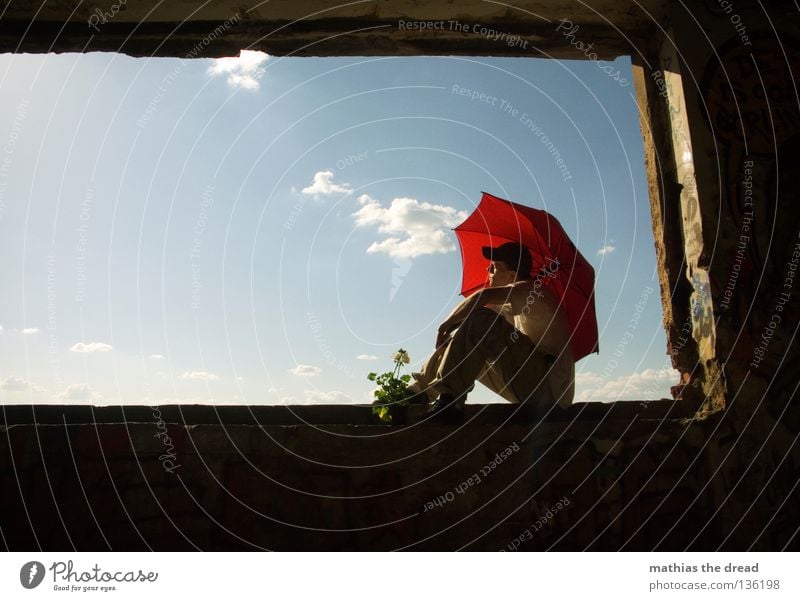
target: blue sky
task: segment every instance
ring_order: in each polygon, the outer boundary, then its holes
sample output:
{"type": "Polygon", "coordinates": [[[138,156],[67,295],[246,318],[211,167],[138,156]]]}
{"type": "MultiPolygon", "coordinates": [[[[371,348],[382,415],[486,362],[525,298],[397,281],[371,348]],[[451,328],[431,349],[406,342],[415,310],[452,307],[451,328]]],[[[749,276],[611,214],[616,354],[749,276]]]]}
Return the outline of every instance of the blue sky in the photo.
{"type": "MultiPolygon", "coordinates": [[[[0,55],[0,236],[4,260],[0,275],[0,400],[5,403],[291,403],[370,402],[372,387],[367,372],[389,370],[395,349],[408,349],[414,370],[432,349],[437,326],[459,300],[460,258],[452,228],[474,208],[482,191],[552,212],[595,268],[600,353],[577,362],[576,399],[602,401],[666,397],[678,378],[667,359],[637,109],[632,85],[609,76],[609,65],[631,77],[628,58],[609,63],[466,57],[281,58],[243,51],[242,56],[219,60],[139,59],[110,54],[0,55]]],[[[502,400],[478,384],[469,402],[502,400]]]]}

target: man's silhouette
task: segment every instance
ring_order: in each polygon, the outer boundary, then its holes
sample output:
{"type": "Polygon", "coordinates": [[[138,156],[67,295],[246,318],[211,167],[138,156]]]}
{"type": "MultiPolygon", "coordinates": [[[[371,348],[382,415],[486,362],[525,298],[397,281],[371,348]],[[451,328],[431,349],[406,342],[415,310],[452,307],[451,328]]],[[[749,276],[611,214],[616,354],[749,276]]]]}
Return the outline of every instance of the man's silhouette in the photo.
{"type": "Polygon", "coordinates": [[[564,408],[572,404],[574,396],[574,361],[569,345],[569,328],[563,308],[559,307],[558,299],[545,282],[546,278],[557,277],[558,261],[549,261],[535,277],[531,278],[531,255],[525,246],[515,243],[507,243],[495,248],[483,247],[483,254],[489,261],[489,286],[472,294],[458,305],[439,327],[435,351],[423,365],[420,372],[413,373],[414,380],[409,387],[414,396],[432,403],[424,418],[441,423],[460,423],[463,419],[463,405],[476,380],[513,403],[532,403],[544,409],[556,404],[564,408]]]}

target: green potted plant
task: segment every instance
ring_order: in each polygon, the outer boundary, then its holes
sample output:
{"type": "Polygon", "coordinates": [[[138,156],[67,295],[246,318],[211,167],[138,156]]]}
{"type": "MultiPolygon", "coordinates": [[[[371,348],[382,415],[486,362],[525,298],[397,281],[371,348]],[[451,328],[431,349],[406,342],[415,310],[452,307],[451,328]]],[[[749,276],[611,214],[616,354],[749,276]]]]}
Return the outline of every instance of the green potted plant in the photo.
{"type": "Polygon", "coordinates": [[[378,386],[374,393],[375,400],[373,401],[372,412],[384,423],[398,424],[405,423],[409,404],[407,386],[411,376],[406,374],[401,376],[400,372],[402,365],[410,363],[409,354],[403,349],[399,349],[392,357],[395,365],[393,371],[378,375],[375,371],[367,375],[368,380],[375,382],[378,386]]]}

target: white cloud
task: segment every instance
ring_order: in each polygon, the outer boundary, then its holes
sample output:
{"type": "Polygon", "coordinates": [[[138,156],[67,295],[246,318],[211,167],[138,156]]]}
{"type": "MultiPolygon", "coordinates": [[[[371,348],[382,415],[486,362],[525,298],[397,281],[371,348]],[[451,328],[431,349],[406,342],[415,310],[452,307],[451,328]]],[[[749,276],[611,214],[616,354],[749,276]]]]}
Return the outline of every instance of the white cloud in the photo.
{"type": "Polygon", "coordinates": [[[577,389],[596,389],[602,386],[605,380],[601,375],[593,372],[584,372],[578,373],[577,370],[575,375],[576,393],[576,401],[577,399],[577,389]]]}
{"type": "Polygon", "coordinates": [[[112,350],[112,346],[104,343],[97,342],[87,343],[80,342],[73,345],[69,350],[72,352],[88,353],[101,352],[107,352],[112,350]]]}
{"type": "Polygon", "coordinates": [[[615,250],[615,246],[613,244],[613,240],[611,240],[611,243],[607,244],[600,248],[597,252],[598,255],[604,255],[609,254],[615,250]]]}
{"type": "Polygon", "coordinates": [[[4,328],[1,324],[0,326],[0,334],[3,333],[4,329],[4,328]]]}
{"type": "Polygon", "coordinates": [[[670,398],[669,387],[678,384],[680,377],[679,371],[670,368],[649,369],[627,376],[622,376],[607,380],[597,373],[588,372],[576,374],[576,401],[655,400],[661,398],[670,398]]]}
{"type": "Polygon", "coordinates": [[[341,404],[346,403],[351,404],[355,402],[351,397],[340,391],[331,391],[327,392],[316,390],[304,390],[305,399],[305,403],[310,404],[341,404]]]}
{"type": "Polygon", "coordinates": [[[313,177],[313,183],[309,186],[305,187],[301,191],[303,195],[319,198],[322,196],[328,196],[336,194],[348,194],[352,192],[352,189],[348,183],[336,183],[332,181],[334,174],[332,170],[318,171],[313,177]]]}
{"type": "Polygon", "coordinates": [[[61,402],[92,401],[96,401],[101,400],[99,396],[88,384],[82,383],[72,383],[62,392],[54,395],[54,399],[61,402]]]}
{"type": "Polygon", "coordinates": [[[371,361],[377,360],[378,358],[377,356],[366,354],[362,354],[355,357],[360,360],[371,361]]]}
{"type": "Polygon", "coordinates": [[[6,377],[0,381],[0,389],[11,391],[22,391],[27,389],[28,385],[26,381],[13,377],[6,377]]]}
{"type": "Polygon", "coordinates": [[[161,360],[165,359],[165,356],[160,354],[151,354],[149,357],[149,359],[157,360],[161,360]]]}
{"type": "Polygon", "coordinates": [[[40,331],[39,328],[25,328],[21,330],[21,333],[27,335],[38,333],[40,331]]]}
{"type": "Polygon", "coordinates": [[[142,401],[143,404],[152,405],[188,405],[224,404],[226,402],[211,398],[185,397],[166,397],[154,401],[147,399],[142,401]]]}
{"type": "Polygon", "coordinates": [[[180,377],[184,379],[206,381],[214,381],[219,380],[219,377],[215,374],[201,370],[185,371],[180,377]]]}
{"type": "Polygon", "coordinates": [[[357,402],[343,392],[336,390],[332,391],[308,390],[304,390],[302,399],[294,396],[285,396],[280,398],[280,403],[286,405],[341,404],[352,404],[357,402]]]}
{"type": "Polygon", "coordinates": [[[395,258],[404,259],[435,253],[446,253],[456,250],[453,236],[446,231],[462,222],[468,216],[468,212],[458,211],[452,207],[423,202],[410,198],[395,198],[387,209],[376,200],[365,194],[359,197],[358,202],[363,206],[353,216],[358,227],[377,225],[379,233],[387,234],[388,237],[369,246],[367,253],[385,253],[395,258]]]}
{"type": "Polygon", "coordinates": [[[261,65],[269,59],[269,55],[259,51],[241,50],[239,57],[228,57],[213,59],[206,73],[213,76],[222,75],[227,75],[227,84],[233,88],[240,88],[250,90],[257,90],[260,86],[259,81],[266,71],[261,65]]]}
{"type": "Polygon", "coordinates": [[[1,379],[0,380],[0,389],[13,392],[20,391],[25,391],[29,390],[35,392],[45,392],[44,388],[28,381],[11,376],[1,379]]]}
{"type": "Polygon", "coordinates": [[[322,371],[319,367],[315,366],[302,364],[299,364],[294,368],[287,370],[294,375],[301,376],[314,376],[319,375],[322,371]]]}

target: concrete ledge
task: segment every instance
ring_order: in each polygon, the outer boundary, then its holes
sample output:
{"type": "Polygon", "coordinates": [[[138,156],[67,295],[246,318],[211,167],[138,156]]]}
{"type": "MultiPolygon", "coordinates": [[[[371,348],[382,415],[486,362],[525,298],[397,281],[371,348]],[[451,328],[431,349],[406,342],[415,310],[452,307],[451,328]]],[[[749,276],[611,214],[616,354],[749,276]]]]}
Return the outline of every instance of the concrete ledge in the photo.
{"type": "MultiPolygon", "coordinates": [[[[280,425],[327,424],[378,425],[368,405],[296,405],[292,406],[220,405],[162,405],[154,407],[126,405],[115,406],[67,405],[0,405],[0,426],[43,424],[94,424],[150,422],[163,421],[169,423],[191,425],[205,424],[280,425]]],[[[566,410],[556,408],[548,413],[530,413],[523,407],[510,404],[466,404],[466,419],[475,424],[531,423],[532,421],[557,422],[612,420],[629,420],[633,418],[653,420],[691,418],[697,410],[697,404],[685,401],[659,400],[654,401],[603,403],[578,403],[566,410]]]]}
{"type": "MultiPolygon", "coordinates": [[[[506,421],[517,407],[510,405],[469,405],[468,423],[459,428],[429,425],[393,427],[372,424],[368,406],[225,407],[201,406],[126,407],[1,406],[0,447],[0,530],[8,550],[400,550],[708,550],[717,549],[738,521],[716,511],[713,481],[719,453],[708,437],[716,424],[676,418],[686,407],[679,402],[588,404],[533,422],[506,421]]],[[[792,531],[778,527],[767,529],[762,546],[775,549],[792,531]]],[[[754,527],[768,526],[775,515],[763,512],[749,518],[754,527]]],[[[776,524],[792,519],[790,505],[776,524]]],[[[775,476],[789,482],[789,472],[775,476]]]]}

